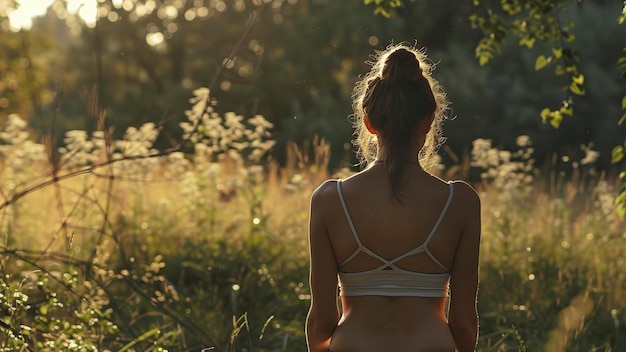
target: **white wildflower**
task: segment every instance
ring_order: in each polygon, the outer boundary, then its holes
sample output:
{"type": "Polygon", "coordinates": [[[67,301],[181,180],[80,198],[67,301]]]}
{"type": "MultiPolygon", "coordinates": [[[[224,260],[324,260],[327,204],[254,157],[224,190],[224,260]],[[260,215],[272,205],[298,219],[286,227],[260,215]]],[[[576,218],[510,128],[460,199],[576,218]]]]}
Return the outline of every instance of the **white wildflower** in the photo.
{"type": "Polygon", "coordinates": [[[593,145],[591,144],[587,146],[581,144],[581,148],[585,153],[585,157],[581,160],[581,164],[586,165],[595,163],[598,159],[600,155],[599,151],[592,150],[593,145]]]}
{"type": "Polygon", "coordinates": [[[522,147],[528,147],[532,145],[532,143],[530,137],[527,135],[521,135],[516,138],[516,142],[517,146],[522,147]]]}
{"type": "Polygon", "coordinates": [[[489,149],[486,154],[485,157],[486,164],[489,166],[495,166],[499,165],[500,161],[499,155],[497,149],[489,149]]]}
{"type": "Polygon", "coordinates": [[[201,87],[194,90],[193,93],[194,97],[190,98],[190,103],[194,104],[200,101],[208,101],[210,96],[210,89],[205,87],[201,87]]]}
{"type": "Polygon", "coordinates": [[[511,159],[511,153],[510,151],[506,151],[500,150],[502,151],[498,151],[499,162],[502,163],[508,163],[511,159]]]}
{"type": "Polygon", "coordinates": [[[187,160],[182,152],[174,152],[167,156],[168,161],[167,166],[168,164],[168,171],[173,175],[177,175],[188,172],[187,170],[191,169],[191,163],[187,160]]]}

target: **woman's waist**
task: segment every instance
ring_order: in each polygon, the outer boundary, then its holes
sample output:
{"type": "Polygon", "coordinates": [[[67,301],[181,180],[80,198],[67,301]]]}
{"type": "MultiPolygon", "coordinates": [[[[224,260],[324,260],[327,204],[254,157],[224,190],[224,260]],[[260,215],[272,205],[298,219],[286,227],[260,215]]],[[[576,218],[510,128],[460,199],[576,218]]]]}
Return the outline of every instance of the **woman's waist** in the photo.
{"type": "Polygon", "coordinates": [[[348,296],[342,297],[343,313],[342,322],[347,320],[372,324],[373,328],[384,328],[386,324],[391,328],[399,324],[408,327],[412,327],[419,328],[422,323],[426,321],[430,321],[439,320],[447,324],[444,311],[446,301],[446,297],[398,297],[376,296],[348,296]]]}
{"type": "Polygon", "coordinates": [[[334,332],[331,342],[331,348],[332,352],[351,351],[383,351],[387,350],[400,351],[454,351],[454,340],[445,318],[434,312],[424,312],[419,315],[407,314],[390,319],[384,316],[378,316],[354,310],[342,318],[334,332]]]}

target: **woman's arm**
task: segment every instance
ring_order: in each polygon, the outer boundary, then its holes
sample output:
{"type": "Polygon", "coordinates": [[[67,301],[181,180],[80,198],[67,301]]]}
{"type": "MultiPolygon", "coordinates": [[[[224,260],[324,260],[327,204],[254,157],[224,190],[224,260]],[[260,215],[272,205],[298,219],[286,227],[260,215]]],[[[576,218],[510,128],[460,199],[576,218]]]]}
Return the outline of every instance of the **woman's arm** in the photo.
{"type": "Polygon", "coordinates": [[[450,291],[451,289],[450,307],[448,317],[448,322],[456,344],[456,352],[467,352],[475,350],[478,334],[478,324],[477,301],[479,250],[481,232],[480,205],[480,199],[474,190],[468,185],[464,183],[457,183],[459,191],[458,195],[464,206],[465,225],[458,243],[451,272],[450,291]]]}
{"type": "Polygon", "coordinates": [[[337,299],[337,265],[324,221],[325,217],[325,210],[329,208],[327,204],[337,192],[333,193],[334,188],[331,183],[327,181],[315,190],[311,198],[309,222],[310,275],[309,279],[311,294],[311,303],[306,323],[306,333],[308,349],[311,352],[327,352],[332,334],[339,320],[339,311],[337,299]]]}

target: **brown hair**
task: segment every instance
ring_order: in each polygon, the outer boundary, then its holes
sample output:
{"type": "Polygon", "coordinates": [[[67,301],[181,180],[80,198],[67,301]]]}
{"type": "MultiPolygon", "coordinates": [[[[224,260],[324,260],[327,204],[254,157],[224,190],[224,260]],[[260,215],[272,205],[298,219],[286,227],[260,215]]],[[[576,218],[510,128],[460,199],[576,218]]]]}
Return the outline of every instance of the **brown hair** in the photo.
{"type": "Polygon", "coordinates": [[[419,50],[403,43],[389,46],[385,50],[376,53],[372,62],[368,62],[372,67],[369,73],[356,83],[353,94],[353,121],[355,129],[357,152],[361,164],[369,164],[375,160],[378,150],[377,139],[365,126],[364,119],[366,115],[372,127],[381,139],[387,154],[384,162],[389,173],[393,197],[399,199],[403,172],[406,167],[406,153],[409,146],[414,128],[418,123],[432,114],[434,118],[424,146],[416,158],[425,169],[429,169],[434,164],[433,157],[439,145],[443,142],[441,125],[449,105],[444,90],[431,75],[434,65],[429,61],[423,49],[419,50]]]}

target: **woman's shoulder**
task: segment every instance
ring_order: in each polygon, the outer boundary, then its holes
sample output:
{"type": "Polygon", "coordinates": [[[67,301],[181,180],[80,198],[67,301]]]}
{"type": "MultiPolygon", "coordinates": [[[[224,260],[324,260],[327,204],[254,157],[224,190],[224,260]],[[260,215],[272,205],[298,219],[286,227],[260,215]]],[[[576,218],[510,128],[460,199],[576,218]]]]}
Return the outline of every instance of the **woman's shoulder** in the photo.
{"type": "Polygon", "coordinates": [[[453,181],[448,181],[452,186],[454,190],[454,198],[463,203],[467,205],[471,205],[480,206],[480,198],[478,193],[468,182],[461,180],[455,180],[453,181]]]}
{"type": "Polygon", "coordinates": [[[432,178],[438,183],[447,185],[452,188],[454,193],[454,197],[460,197],[473,199],[479,197],[477,191],[467,182],[463,180],[451,180],[447,181],[435,175],[431,174],[432,178]]]}
{"type": "Polygon", "coordinates": [[[337,183],[341,180],[335,179],[328,179],[322,183],[312,192],[311,199],[312,203],[325,202],[332,198],[337,198],[337,183]]]}

